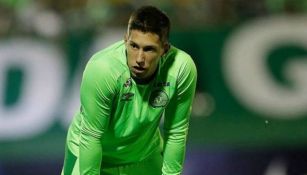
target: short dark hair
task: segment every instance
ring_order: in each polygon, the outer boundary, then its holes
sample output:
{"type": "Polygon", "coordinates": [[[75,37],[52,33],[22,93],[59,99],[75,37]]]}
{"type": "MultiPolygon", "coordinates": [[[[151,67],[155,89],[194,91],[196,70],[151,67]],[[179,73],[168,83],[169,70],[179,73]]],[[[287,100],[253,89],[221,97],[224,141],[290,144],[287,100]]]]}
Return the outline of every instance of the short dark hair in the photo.
{"type": "Polygon", "coordinates": [[[162,43],[167,42],[168,42],[170,30],[170,22],[169,18],[164,12],[157,8],[153,6],[144,6],[136,10],[131,14],[128,25],[128,33],[132,30],[139,30],[146,33],[147,32],[151,32],[156,34],[159,36],[162,43]]]}

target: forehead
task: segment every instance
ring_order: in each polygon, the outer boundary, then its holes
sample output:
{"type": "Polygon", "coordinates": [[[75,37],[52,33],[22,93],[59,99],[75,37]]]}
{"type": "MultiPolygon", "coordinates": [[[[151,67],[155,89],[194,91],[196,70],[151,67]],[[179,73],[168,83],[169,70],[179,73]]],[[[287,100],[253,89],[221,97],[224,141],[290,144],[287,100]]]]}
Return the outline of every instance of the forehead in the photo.
{"type": "Polygon", "coordinates": [[[144,32],[137,30],[131,30],[128,34],[128,41],[134,42],[135,43],[141,46],[151,46],[160,47],[161,45],[161,43],[159,35],[156,34],[151,32],[144,32]]]}

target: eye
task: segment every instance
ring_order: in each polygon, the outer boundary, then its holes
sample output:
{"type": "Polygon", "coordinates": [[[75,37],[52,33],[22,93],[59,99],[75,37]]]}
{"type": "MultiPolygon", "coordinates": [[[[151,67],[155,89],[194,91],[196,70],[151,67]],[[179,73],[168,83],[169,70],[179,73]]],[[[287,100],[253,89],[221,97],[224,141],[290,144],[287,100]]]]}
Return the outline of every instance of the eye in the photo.
{"type": "Polygon", "coordinates": [[[157,50],[153,47],[149,46],[147,47],[145,47],[144,50],[146,52],[155,52],[157,50]]]}
{"type": "Polygon", "coordinates": [[[130,43],[131,48],[136,49],[138,48],[137,44],[133,43],[130,43]]]}

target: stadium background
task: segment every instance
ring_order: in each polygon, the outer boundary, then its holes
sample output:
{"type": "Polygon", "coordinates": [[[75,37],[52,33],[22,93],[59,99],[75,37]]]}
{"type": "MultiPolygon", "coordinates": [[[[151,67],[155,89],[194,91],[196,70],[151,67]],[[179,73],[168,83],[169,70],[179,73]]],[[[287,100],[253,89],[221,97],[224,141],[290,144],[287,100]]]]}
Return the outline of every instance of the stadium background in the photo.
{"type": "Polygon", "coordinates": [[[171,43],[191,54],[197,64],[199,77],[196,96],[191,121],[184,175],[302,175],[307,173],[307,18],[307,0],[171,0],[167,1],[157,0],[111,0],[107,1],[97,0],[69,0],[65,1],[55,0],[0,0],[0,175],[34,175],[38,174],[51,175],[59,174],[62,165],[66,130],[73,114],[79,103],[78,94],[81,75],[87,60],[94,52],[123,37],[128,17],[133,9],[145,4],[156,5],[168,13],[172,21],[171,43]]]}

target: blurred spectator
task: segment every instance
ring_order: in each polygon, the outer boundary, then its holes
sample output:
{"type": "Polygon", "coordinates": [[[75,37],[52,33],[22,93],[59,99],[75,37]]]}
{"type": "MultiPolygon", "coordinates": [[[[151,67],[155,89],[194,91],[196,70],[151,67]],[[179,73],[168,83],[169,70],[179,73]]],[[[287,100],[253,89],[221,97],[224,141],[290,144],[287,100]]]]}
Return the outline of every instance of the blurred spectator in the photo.
{"type": "Polygon", "coordinates": [[[265,5],[264,0],[253,0],[249,1],[241,0],[233,0],[235,11],[241,20],[242,19],[246,19],[256,17],[263,16],[267,14],[267,10],[265,5]]]}
{"type": "Polygon", "coordinates": [[[56,0],[46,0],[36,1],[30,0],[26,1],[20,0],[2,0],[0,3],[0,35],[12,33],[21,33],[35,34],[50,38],[59,37],[67,32],[94,31],[98,32],[107,27],[124,27],[131,10],[145,4],[150,4],[158,6],[168,13],[173,22],[173,27],[182,29],[186,28],[190,29],[204,27],[230,25],[238,23],[243,19],[247,19],[271,14],[282,13],[299,13],[307,11],[307,0],[253,0],[249,1],[241,0],[173,0],[169,1],[157,0],[107,0],[103,1],[99,0],[70,0],[66,1],[56,0]]]}
{"type": "Polygon", "coordinates": [[[298,13],[307,12],[307,1],[305,0],[265,0],[266,5],[268,9],[271,13],[298,13]]]}

